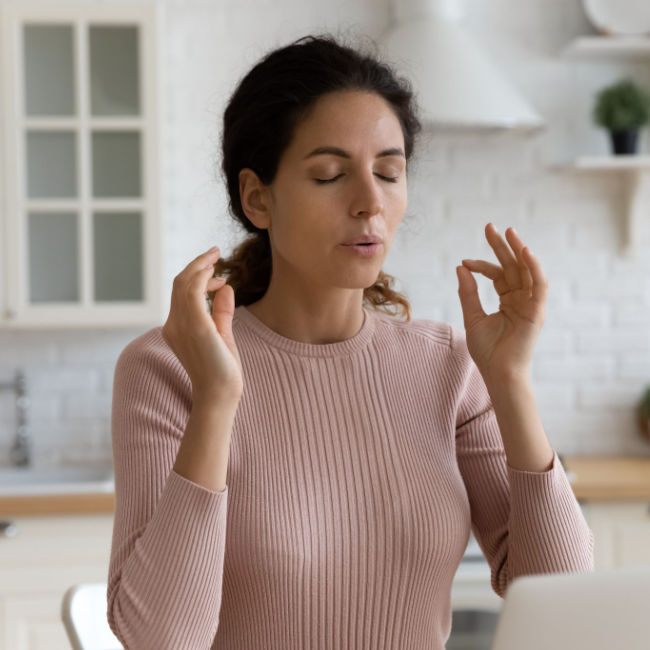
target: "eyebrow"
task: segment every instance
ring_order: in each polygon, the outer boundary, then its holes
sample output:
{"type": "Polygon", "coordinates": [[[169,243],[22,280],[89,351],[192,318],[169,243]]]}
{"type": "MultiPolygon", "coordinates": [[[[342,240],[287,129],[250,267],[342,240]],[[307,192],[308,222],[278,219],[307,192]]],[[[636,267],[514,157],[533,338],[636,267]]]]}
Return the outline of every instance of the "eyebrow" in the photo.
{"type": "MultiPolygon", "coordinates": [[[[317,155],[328,154],[336,155],[345,158],[351,158],[351,154],[348,152],[338,147],[328,146],[323,146],[315,149],[305,156],[303,160],[317,155]]],[[[376,158],[388,156],[397,155],[404,157],[406,157],[402,149],[398,147],[386,149],[376,154],[376,158]]]]}

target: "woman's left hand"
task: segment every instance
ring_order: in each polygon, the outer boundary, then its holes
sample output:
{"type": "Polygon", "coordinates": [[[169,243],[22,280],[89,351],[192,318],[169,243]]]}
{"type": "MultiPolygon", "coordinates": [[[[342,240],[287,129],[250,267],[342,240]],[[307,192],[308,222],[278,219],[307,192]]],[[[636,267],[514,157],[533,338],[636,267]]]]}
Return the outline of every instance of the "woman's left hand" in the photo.
{"type": "Polygon", "coordinates": [[[539,262],[511,227],[505,230],[510,249],[492,223],[488,223],[485,229],[486,237],[502,266],[481,260],[462,260],[463,266],[457,267],[459,286],[458,291],[463,314],[467,347],[486,383],[521,377],[528,377],[535,344],[544,322],[548,283],[539,262]],[[499,311],[489,315],[484,312],[478,294],[478,286],[472,272],[477,272],[491,279],[500,298],[499,311]]]}

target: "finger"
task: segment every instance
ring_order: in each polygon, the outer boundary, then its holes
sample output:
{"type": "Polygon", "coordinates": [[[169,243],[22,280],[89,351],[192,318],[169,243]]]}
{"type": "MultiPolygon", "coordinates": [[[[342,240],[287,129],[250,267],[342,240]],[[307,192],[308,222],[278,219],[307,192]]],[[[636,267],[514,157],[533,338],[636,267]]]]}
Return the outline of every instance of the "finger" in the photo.
{"type": "Polygon", "coordinates": [[[463,259],[462,262],[469,270],[479,272],[492,280],[496,280],[504,275],[502,267],[492,263],[482,260],[463,259]]]}
{"type": "Polygon", "coordinates": [[[497,231],[495,226],[491,222],[486,225],[485,231],[487,240],[504,269],[504,276],[508,284],[512,288],[519,288],[521,284],[520,274],[516,259],[509,247],[497,231]]]}
{"type": "Polygon", "coordinates": [[[456,267],[459,284],[458,292],[461,304],[465,329],[468,330],[477,322],[487,316],[481,305],[478,293],[478,286],[475,279],[469,269],[460,266],[456,267]]]}
{"type": "Polygon", "coordinates": [[[214,276],[215,271],[213,262],[207,266],[194,271],[194,274],[190,276],[186,276],[184,285],[190,294],[205,293],[206,289],[206,286],[210,284],[211,280],[220,278],[220,276],[214,276]]]}
{"type": "Polygon", "coordinates": [[[224,277],[213,277],[209,279],[208,278],[207,284],[206,286],[208,290],[213,289],[226,282],[226,278],[224,277]]]}
{"type": "Polygon", "coordinates": [[[548,281],[544,274],[540,263],[527,246],[522,250],[531,273],[532,279],[532,300],[543,306],[547,300],[548,286],[548,281]]]}
{"type": "Polygon", "coordinates": [[[510,227],[505,232],[507,238],[510,245],[515,252],[519,268],[522,287],[528,291],[532,288],[533,282],[531,274],[523,254],[523,250],[525,246],[523,242],[516,232],[514,228],[510,227]]]}
{"type": "Polygon", "coordinates": [[[218,291],[220,291],[225,286],[226,282],[226,277],[213,277],[208,280],[204,290],[204,295],[206,302],[208,306],[208,311],[211,312],[213,303],[218,291]]]}
{"type": "Polygon", "coordinates": [[[220,250],[217,246],[203,253],[190,262],[181,273],[188,275],[191,275],[197,271],[206,268],[208,265],[213,264],[220,254],[220,250]]]}
{"type": "Polygon", "coordinates": [[[221,336],[228,345],[236,350],[236,347],[232,330],[232,321],[235,305],[234,288],[230,285],[226,284],[221,288],[224,290],[219,293],[219,299],[212,301],[211,314],[221,336]]]}
{"type": "Polygon", "coordinates": [[[465,267],[474,272],[478,272],[492,280],[495,289],[500,296],[512,290],[512,288],[508,286],[504,276],[502,267],[496,265],[492,263],[482,260],[473,260],[465,259],[461,261],[465,267]]]}

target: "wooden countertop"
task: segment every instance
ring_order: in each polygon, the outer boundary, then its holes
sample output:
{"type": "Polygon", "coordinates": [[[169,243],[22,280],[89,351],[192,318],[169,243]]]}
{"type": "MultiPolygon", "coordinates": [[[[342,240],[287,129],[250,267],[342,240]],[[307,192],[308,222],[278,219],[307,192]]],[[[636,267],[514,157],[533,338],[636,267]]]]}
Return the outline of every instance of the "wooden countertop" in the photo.
{"type": "Polygon", "coordinates": [[[561,454],[562,463],[571,480],[571,484],[577,500],[592,501],[650,500],[650,456],[622,456],[566,455],[561,454]]]}
{"type": "MultiPolygon", "coordinates": [[[[650,455],[645,457],[570,455],[561,454],[562,463],[571,480],[572,488],[577,499],[583,501],[603,501],[650,500],[650,455]]],[[[0,496],[0,517],[5,516],[89,513],[113,513],[115,508],[115,494],[110,492],[103,493],[11,496],[0,496]]]]}
{"type": "Polygon", "coordinates": [[[45,495],[0,496],[0,518],[8,515],[21,516],[59,514],[82,514],[113,513],[115,508],[115,496],[113,492],[104,492],[102,493],[85,493],[45,495]]]}

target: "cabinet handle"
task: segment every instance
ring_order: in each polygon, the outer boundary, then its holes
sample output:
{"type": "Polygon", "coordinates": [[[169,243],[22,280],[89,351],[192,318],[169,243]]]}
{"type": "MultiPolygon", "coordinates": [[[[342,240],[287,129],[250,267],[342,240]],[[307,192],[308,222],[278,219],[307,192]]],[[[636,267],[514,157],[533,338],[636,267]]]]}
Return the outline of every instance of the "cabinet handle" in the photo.
{"type": "Polygon", "coordinates": [[[9,521],[0,521],[0,537],[13,537],[17,534],[18,530],[16,526],[13,522],[9,521]]]}

